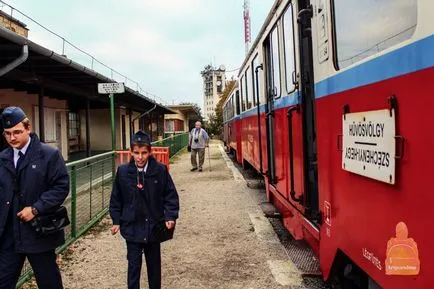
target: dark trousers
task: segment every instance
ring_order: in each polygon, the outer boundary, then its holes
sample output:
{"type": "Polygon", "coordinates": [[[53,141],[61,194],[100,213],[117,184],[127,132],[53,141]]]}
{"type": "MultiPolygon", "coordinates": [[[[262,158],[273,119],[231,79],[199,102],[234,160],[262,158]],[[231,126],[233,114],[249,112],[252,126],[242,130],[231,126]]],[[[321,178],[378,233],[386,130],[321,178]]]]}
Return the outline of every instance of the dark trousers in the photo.
{"type": "Polygon", "coordinates": [[[37,284],[39,289],[63,289],[60,271],[56,262],[56,255],[54,250],[46,252],[34,254],[16,254],[13,247],[8,249],[0,249],[0,289],[15,289],[19,277],[26,257],[27,257],[32,268],[33,269],[37,284]]]}
{"type": "Polygon", "coordinates": [[[147,269],[149,289],[161,289],[161,264],[160,243],[149,243],[147,244],[143,243],[127,242],[127,248],[128,270],[128,289],[140,289],[140,277],[141,273],[143,253],[145,256],[147,269]]]}

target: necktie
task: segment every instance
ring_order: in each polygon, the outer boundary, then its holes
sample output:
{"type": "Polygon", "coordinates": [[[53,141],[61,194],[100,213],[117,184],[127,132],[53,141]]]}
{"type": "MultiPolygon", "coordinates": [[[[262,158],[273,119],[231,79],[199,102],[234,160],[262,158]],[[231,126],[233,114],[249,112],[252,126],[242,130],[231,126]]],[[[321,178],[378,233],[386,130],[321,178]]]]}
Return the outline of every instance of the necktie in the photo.
{"type": "Polygon", "coordinates": [[[18,170],[23,160],[24,156],[24,155],[20,150],[18,153],[19,157],[16,165],[16,170],[18,170]]]}

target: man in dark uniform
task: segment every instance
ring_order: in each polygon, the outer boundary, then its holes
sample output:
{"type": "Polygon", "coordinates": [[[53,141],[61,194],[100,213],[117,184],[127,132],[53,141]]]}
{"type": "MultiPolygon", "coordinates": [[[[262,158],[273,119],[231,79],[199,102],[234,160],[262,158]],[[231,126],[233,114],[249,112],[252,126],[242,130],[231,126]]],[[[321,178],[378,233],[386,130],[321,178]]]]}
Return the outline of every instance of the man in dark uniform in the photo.
{"type": "Polygon", "coordinates": [[[113,223],[111,231],[113,235],[120,231],[122,236],[126,239],[127,247],[128,271],[128,289],[139,289],[143,255],[145,255],[148,277],[149,289],[161,289],[161,263],[160,242],[153,231],[154,227],[163,221],[168,230],[174,229],[179,212],[179,199],[177,191],[166,166],[158,162],[151,154],[151,140],[146,133],[139,131],[134,136],[131,146],[131,160],[129,164],[121,165],[118,169],[113,187],[110,203],[110,213],[113,223]]]}
{"type": "Polygon", "coordinates": [[[37,235],[30,223],[38,214],[43,215],[54,211],[63,203],[69,192],[69,179],[65,163],[59,151],[46,144],[41,143],[36,135],[31,132],[31,124],[20,107],[8,107],[2,112],[1,119],[4,130],[3,135],[10,147],[0,153],[0,289],[15,289],[20,274],[26,257],[29,261],[34,272],[39,289],[56,289],[63,288],[59,269],[56,260],[55,248],[64,243],[64,232],[60,231],[48,236],[41,237],[37,235]]]}
{"type": "MultiPolygon", "coordinates": [[[[0,151],[1,151],[7,147],[8,146],[7,143],[4,139],[5,138],[0,137],[0,151]]],[[[0,133],[3,133],[3,126],[1,120],[0,123],[0,133]]],[[[0,117],[2,114],[4,109],[2,108],[0,108],[0,117]]]]}

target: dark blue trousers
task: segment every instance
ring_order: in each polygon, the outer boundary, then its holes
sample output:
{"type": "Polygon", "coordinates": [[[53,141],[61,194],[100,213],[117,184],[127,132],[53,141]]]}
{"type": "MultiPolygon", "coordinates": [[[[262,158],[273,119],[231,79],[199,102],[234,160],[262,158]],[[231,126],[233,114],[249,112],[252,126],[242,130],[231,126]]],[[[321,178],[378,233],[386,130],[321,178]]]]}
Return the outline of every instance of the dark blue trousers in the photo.
{"type": "Polygon", "coordinates": [[[0,240],[0,289],[15,289],[18,278],[19,278],[26,256],[34,272],[37,284],[39,289],[63,289],[60,271],[56,262],[56,255],[54,250],[46,252],[34,254],[21,254],[15,253],[13,242],[6,240],[0,240]]]}
{"type": "Polygon", "coordinates": [[[143,253],[145,256],[147,269],[149,289],[161,289],[161,260],[160,243],[136,243],[127,241],[127,248],[128,270],[128,289],[140,289],[140,277],[141,273],[143,253]]]}

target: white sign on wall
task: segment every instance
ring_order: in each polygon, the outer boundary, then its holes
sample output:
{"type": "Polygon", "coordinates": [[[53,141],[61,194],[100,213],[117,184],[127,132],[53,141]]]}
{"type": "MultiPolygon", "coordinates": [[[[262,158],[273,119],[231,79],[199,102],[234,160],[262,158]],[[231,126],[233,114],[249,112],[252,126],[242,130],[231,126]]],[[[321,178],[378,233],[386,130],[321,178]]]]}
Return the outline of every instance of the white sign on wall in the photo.
{"type": "Polygon", "coordinates": [[[394,110],[385,109],[381,110],[344,114],[343,119],[343,139],[342,168],[347,171],[391,184],[395,184],[395,114],[394,110]]]}
{"type": "Polygon", "coordinates": [[[125,88],[123,83],[98,83],[98,93],[101,94],[116,94],[123,93],[125,92],[125,88]]]}

